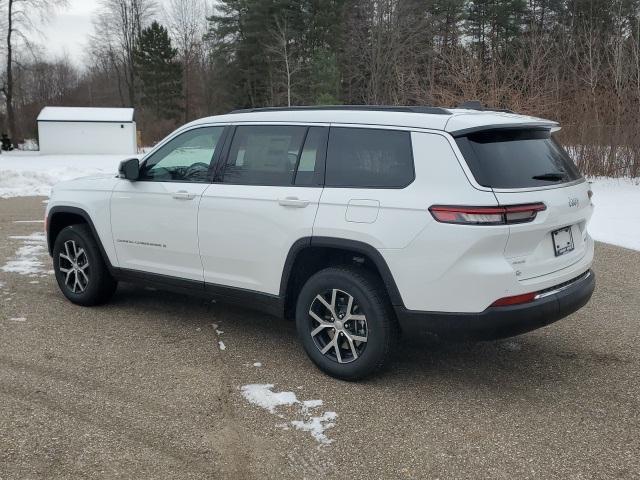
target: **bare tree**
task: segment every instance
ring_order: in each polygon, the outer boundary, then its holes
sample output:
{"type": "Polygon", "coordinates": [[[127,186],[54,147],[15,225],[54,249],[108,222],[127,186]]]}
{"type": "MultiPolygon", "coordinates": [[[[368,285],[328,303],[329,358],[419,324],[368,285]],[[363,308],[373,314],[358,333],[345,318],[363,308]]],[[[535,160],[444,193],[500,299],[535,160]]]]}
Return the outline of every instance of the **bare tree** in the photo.
{"type": "Polygon", "coordinates": [[[272,45],[268,46],[267,51],[273,54],[282,65],[284,69],[284,80],[286,91],[287,106],[291,106],[292,92],[292,80],[294,75],[299,71],[301,64],[294,51],[287,20],[283,18],[276,18],[275,23],[275,27],[271,33],[274,41],[272,45]]]}
{"type": "Polygon", "coordinates": [[[191,114],[191,75],[198,57],[201,51],[203,38],[207,28],[206,19],[207,8],[204,0],[170,0],[165,12],[166,23],[174,44],[178,50],[180,59],[183,65],[183,76],[184,120],[189,121],[191,114]]]}
{"type": "Polygon", "coordinates": [[[592,20],[583,22],[579,27],[576,38],[576,45],[577,75],[580,81],[588,88],[596,124],[599,122],[599,112],[597,98],[597,92],[603,73],[602,69],[603,63],[603,52],[601,48],[601,39],[598,31],[592,20]]]}
{"type": "Polygon", "coordinates": [[[29,46],[28,33],[35,31],[34,17],[38,16],[44,20],[54,7],[67,4],[67,0],[7,0],[4,13],[7,27],[6,34],[6,68],[5,77],[2,88],[6,103],[7,130],[10,137],[14,138],[16,134],[15,121],[14,96],[15,87],[14,76],[15,50],[19,42],[25,45],[29,46]]]}
{"type": "Polygon", "coordinates": [[[112,61],[118,64],[122,71],[127,90],[129,106],[134,106],[136,102],[136,87],[135,83],[136,77],[134,57],[134,51],[139,37],[142,30],[155,14],[157,7],[155,0],[101,0],[102,9],[94,20],[95,31],[91,41],[95,45],[104,44],[103,52],[112,57],[112,61]]]}
{"type": "Polygon", "coordinates": [[[126,81],[124,74],[125,61],[123,53],[120,49],[120,44],[114,32],[111,28],[111,23],[107,15],[99,15],[94,21],[94,32],[90,39],[88,53],[86,61],[89,66],[91,71],[95,72],[99,76],[106,76],[110,77],[112,85],[116,85],[118,104],[122,107],[126,106],[128,102],[125,96],[124,82],[126,81]]]}

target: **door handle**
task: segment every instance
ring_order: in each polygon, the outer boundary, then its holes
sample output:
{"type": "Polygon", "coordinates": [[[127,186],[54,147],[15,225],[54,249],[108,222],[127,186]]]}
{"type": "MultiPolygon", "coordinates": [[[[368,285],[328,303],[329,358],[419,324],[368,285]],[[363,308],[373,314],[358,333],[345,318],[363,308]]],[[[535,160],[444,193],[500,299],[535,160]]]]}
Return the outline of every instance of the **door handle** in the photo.
{"type": "Polygon", "coordinates": [[[279,205],[287,207],[299,208],[303,208],[308,206],[310,202],[309,200],[304,200],[297,197],[286,197],[278,200],[279,205]]]}
{"type": "Polygon", "coordinates": [[[192,194],[185,190],[180,190],[173,193],[172,196],[174,199],[185,200],[190,200],[194,199],[196,195],[192,194]]]}

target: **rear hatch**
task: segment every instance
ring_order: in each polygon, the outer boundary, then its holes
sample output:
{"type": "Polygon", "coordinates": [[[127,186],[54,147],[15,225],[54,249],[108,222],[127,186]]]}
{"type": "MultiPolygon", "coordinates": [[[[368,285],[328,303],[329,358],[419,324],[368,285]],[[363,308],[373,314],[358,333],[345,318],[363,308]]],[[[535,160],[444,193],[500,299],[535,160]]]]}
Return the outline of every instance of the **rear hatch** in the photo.
{"type": "Polygon", "coordinates": [[[561,145],[552,137],[550,127],[526,128],[518,127],[483,130],[456,137],[456,141],[478,184],[492,189],[501,206],[543,203],[546,208],[538,212],[532,222],[510,224],[505,256],[512,265],[519,280],[530,279],[562,270],[581,260],[586,253],[586,225],[592,213],[589,186],[561,145]]]}

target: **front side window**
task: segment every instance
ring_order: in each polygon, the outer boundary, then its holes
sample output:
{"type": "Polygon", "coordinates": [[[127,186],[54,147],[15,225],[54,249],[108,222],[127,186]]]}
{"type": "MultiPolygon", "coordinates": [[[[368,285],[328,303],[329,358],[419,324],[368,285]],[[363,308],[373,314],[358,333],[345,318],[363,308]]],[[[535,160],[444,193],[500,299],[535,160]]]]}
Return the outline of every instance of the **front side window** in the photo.
{"type": "Polygon", "coordinates": [[[236,128],[223,174],[223,182],[234,184],[279,186],[292,185],[296,168],[308,127],[299,126],[257,125],[255,126],[240,126],[236,128]]]}
{"type": "Polygon", "coordinates": [[[149,157],[143,166],[140,173],[140,180],[176,182],[208,182],[209,167],[225,127],[203,127],[188,131],[174,138],[149,157]]]}
{"type": "Polygon", "coordinates": [[[392,188],[404,188],[414,180],[414,170],[411,139],[411,132],[395,130],[340,127],[332,127],[330,130],[326,164],[326,187],[392,188]]]}

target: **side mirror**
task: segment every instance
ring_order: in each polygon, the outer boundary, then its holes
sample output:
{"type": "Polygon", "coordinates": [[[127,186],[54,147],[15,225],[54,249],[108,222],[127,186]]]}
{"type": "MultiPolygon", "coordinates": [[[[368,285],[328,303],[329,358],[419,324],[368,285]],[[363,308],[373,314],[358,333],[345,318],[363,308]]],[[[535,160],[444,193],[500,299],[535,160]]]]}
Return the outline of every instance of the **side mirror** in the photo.
{"type": "Polygon", "coordinates": [[[119,177],[125,179],[132,181],[136,181],[139,177],[139,171],[140,169],[139,164],[139,160],[136,158],[133,158],[122,161],[119,166],[119,177]]]}

